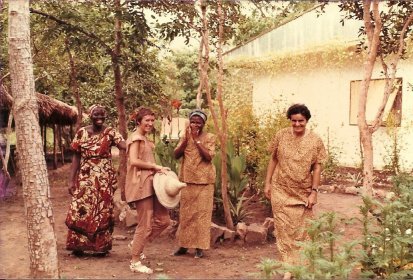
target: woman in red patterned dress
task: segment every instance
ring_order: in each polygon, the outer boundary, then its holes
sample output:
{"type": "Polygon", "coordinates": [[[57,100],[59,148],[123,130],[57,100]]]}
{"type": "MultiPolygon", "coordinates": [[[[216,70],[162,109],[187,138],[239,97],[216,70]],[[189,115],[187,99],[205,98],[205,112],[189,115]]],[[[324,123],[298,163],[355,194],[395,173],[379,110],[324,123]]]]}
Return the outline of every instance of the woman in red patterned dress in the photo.
{"type": "Polygon", "coordinates": [[[112,247],[112,234],[114,226],[113,203],[113,196],[116,186],[116,173],[112,166],[111,153],[111,147],[116,146],[120,149],[126,149],[125,142],[121,135],[111,127],[104,126],[104,122],[106,117],[106,112],[105,108],[99,105],[92,105],[89,110],[90,117],[92,125],[80,128],[76,134],[71,145],[74,152],[70,174],[69,189],[72,198],[66,220],[66,224],[69,228],[66,245],[66,249],[73,251],[74,254],[81,254],[86,251],[106,254],[112,247]]]}

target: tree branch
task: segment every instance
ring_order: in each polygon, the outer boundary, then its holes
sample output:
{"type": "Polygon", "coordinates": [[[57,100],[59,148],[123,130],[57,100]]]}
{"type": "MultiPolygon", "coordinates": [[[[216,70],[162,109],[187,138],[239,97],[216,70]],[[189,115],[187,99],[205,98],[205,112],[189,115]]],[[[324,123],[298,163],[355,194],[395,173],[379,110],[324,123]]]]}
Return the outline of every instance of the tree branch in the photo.
{"type": "MultiPolygon", "coordinates": [[[[181,22],[184,23],[185,23],[190,27],[199,33],[201,33],[203,28],[195,26],[192,22],[188,21],[180,15],[177,12],[176,15],[181,22]]],[[[162,4],[168,8],[172,10],[173,7],[175,7],[166,0],[159,0],[161,4],[162,4]]],[[[198,16],[199,17],[200,17],[199,13],[198,16]]]]}
{"type": "Polygon", "coordinates": [[[413,11],[405,22],[401,31],[400,34],[398,51],[395,57],[393,62],[391,64],[391,72],[389,77],[387,64],[385,63],[382,55],[380,56],[386,80],[385,88],[382,102],[377,112],[373,123],[371,128],[374,132],[379,128],[383,121],[382,119],[385,107],[391,94],[395,88],[394,83],[396,78],[397,66],[400,59],[403,53],[404,48],[405,44],[404,39],[406,33],[409,26],[413,20],[413,11]]]}
{"type": "Polygon", "coordinates": [[[67,22],[47,13],[30,8],[30,12],[34,14],[37,14],[46,18],[50,20],[52,20],[62,25],[63,25],[67,26],[80,33],[96,41],[100,46],[104,48],[105,51],[108,55],[113,56],[114,54],[113,50],[104,42],[98,37],[94,34],[86,31],[82,28],[80,27],[67,22]]]}
{"type": "Polygon", "coordinates": [[[368,38],[368,47],[370,50],[371,46],[372,39],[373,33],[373,27],[371,23],[370,16],[371,0],[364,0],[363,3],[363,16],[366,34],[368,38]]]}

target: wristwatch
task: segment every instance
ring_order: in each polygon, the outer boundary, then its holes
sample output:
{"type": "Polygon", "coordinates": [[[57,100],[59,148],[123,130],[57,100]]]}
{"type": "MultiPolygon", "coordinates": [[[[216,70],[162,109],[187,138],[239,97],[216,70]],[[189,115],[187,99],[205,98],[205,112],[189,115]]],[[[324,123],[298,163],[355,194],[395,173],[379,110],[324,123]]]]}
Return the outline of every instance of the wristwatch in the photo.
{"type": "Polygon", "coordinates": [[[312,191],[314,191],[318,193],[319,190],[317,189],[319,188],[313,187],[312,186],[312,191]]]}

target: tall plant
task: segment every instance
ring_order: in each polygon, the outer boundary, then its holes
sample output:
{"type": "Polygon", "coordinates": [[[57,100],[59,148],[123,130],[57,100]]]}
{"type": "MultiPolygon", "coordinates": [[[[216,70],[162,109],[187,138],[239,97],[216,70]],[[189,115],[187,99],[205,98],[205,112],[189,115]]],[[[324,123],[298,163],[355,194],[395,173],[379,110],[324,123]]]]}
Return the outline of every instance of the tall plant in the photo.
{"type": "Polygon", "coordinates": [[[163,166],[171,168],[171,170],[177,173],[178,167],[178,160],[176,160],[173,153],[179,141],[175,140],[171,140],[167,139],[167,137],[165,134],[164,138],[157,142],[155,146],[155,156],[156,162],[163,166]]]}
{"type": "MultiPolygon", "coordinates": [[[[236,224],[249,216],[250,212],[245,207],[245,202],[249,199],[244,196],[245,191],[248,184],[248,178],[245,173],[246,169],[246,160],[244,156],[236,154],[232,140],[227,143],[227,157],[226,164],[227,162],[228,189],[230,208],[232,218],[235,224],[236,224]]],[[[218,212],[222,212],[221,185],[221,176],[217,176],[215,186],[215,199],[218,204],[218,212]]],[[[222,162],[221,158],[221,154],[216,154],[213,161],[217,171],[217,175],[220,175],[222,162]]]]}

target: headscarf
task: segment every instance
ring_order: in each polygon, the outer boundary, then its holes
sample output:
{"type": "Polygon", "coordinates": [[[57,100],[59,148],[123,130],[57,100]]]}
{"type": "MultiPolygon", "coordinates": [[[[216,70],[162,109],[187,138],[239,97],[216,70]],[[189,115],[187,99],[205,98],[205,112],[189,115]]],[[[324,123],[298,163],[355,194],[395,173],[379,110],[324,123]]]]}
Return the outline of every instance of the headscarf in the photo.
{"type": "Polygon", "coordinates": [[[93,111],[99,108],[101,108],[105,110],[106,111],[105,107],[99,104],[94,104],[90,106],[88,110],[89,114],[89,117],[91,117],[93,113],[93,111]]]}
{"type": "Polygon", "coordinates": [[[189,115],[189,120],[192,116],[196,116],[194,115],[201,117],[203,119],[204,123],[207,121],[207,116],[203,111],[199,109],[196,109],[192,111],[189,115]]]}

